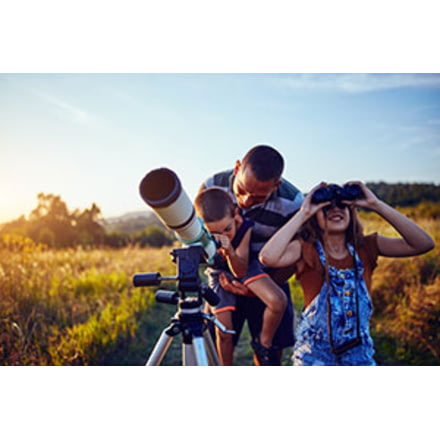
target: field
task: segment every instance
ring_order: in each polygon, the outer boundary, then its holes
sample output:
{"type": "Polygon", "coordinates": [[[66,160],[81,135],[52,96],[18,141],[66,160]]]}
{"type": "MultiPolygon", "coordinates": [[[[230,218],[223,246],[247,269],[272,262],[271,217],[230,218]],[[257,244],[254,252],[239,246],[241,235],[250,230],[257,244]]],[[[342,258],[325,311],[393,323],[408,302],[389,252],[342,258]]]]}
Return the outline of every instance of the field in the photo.
{"type": "MultiPolygon", "coordinates": [[[[132,275],[137,272],[159,271],[164,275],[174,275],[175,268],[169,255],[171,248],[150,248],[128,247],[121,249],[86,249],[51,250],[45,249],[26,239],[3,238],[0,254],[0,365],[143,365],[159,335],[175,311],[175,306],[155,304],[153,288],[132,288],[132,275]]],[[[372,324],[372,333],[377,349],[376,359],[380,365],[440,365],[440,359],[440,252],[437,248],[422,257],[396,260],[380,260],[375,276],[372,295],[375,308],[372,324]]],[[[236,365],[251,365],[252,361],[246,332],[237,351],[236,365]]],[[[375,217],[365,214],[362,219],[367,232],[377,230],[388,234],[387,226],[375,217]]],[[[178,336],[164,361],[163,365],[178,365],[180,361],[180,340],[178,336]]],[[[438,244],[440,237],[436,220],[423,219],[418,222],[428,231],[438,244]]],[[[297,313],[302,309],[302,296],[296,281],[291,279],[292,295],[297,313]]],[[[289,353],[285,353],[284,364],[289,365],[289,353]]]]}

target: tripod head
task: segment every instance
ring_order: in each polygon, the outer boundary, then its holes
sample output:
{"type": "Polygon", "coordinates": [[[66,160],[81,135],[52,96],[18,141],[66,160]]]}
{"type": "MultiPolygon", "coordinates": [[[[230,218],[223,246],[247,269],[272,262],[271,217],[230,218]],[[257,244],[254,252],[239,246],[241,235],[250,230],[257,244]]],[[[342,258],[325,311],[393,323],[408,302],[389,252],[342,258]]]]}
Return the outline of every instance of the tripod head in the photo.
{"type": "MultiPolygon", "coordinates": [[[[185,301],[186,295],[191,293],[197,295],[197,300],[201,305],[204,298],[210,305],[215,306],[219,301],[217,295],[209,288],[201,283],[199,275],[199,266],[204,260],[204,249],[200,246],[190,246],[185,248],[175,249],[171,252],[173,258],[173,262],[177,264],[178,276],[170,277],[162,277],[160,272],[135,274],[133,278],[133,283],[135,287],[150,286],[158,286],[164,281],[177,281],[177,292],[161,290],[157,291],[155,297],[158,302],[173,304],[177,304],[181,301],[185,301]]],[[[190,302],[194,303],[194,299],[190,302]]]]}

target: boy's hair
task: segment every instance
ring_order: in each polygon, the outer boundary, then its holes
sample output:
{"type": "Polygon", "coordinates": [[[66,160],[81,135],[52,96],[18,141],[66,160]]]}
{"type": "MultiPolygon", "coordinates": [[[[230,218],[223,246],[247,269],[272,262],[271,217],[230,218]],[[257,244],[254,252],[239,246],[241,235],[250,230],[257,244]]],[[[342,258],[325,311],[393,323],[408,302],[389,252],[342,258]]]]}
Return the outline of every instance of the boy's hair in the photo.
{"type": "Polygon", "coordinates": [[[212,187],[203,190],[198,194],[194,202],[195,208],[198,215],[200,217],[206,222],[211,222],[218,221],[229,215],[233,217],[235,213],[235,205],[230,195],[225,191],[217,187],[212,187]]]}
{"type": "Polygon", "coordinates": [[[280,153],[272,147],[265,145],[257,145],[247,152],[242,161],[243,168],[249,165],[257,180],[264,182],[271,180],[275,180],[278,181],[281,177],[284,167],[284,160],[280,153]]]}

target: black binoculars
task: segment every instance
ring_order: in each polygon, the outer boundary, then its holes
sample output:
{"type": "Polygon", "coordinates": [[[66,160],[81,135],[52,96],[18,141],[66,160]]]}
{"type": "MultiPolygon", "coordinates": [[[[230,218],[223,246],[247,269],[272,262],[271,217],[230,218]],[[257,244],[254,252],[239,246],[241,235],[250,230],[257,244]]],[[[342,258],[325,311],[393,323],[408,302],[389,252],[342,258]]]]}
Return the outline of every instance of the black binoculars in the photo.
{"type": "Polygon", "coordinates": [[[355,184],[346,184],[341,187],[340,185],[332,184],[327,186],[319,188],[313,193],[312,199],[312,203],[318,204],[331,201],[333,202],[331,206],[336,206],[342,209],[347,206],[343,201],[352,201],[360,199],[364,197],[363,191],[359,185],[355,184]]]}

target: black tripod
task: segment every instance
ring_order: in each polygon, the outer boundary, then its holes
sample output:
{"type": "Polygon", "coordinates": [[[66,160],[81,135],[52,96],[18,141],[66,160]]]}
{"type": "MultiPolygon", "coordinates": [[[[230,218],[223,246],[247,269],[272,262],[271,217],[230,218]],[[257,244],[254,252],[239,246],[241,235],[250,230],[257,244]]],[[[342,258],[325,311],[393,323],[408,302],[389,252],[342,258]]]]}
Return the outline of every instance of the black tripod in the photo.
{"type": "Polygon", "coordinates": [[[235,333],[225,328],[212,314],[203,313],[202,308],[205,299],[211,305],[218,304],[218,296],[210,289],[200,283],[198,272],[204,251],[201,245],[172,250],[173,261],[178,264],[178,277],[161,277],[160,272],[152,273],[138,274],[134,276],[133,282],[136,287],[143,286],[157,286],[163,281],[174,280],[178,282],[178,288],[177,292],[161,290],[156,291],[155,299],[159,302],[178,305],[178,311],[171,320],[171,324],[161,334],[146,364],[148,366],[155,366],[160,365],[170,346],[175,336],[182,333],[182,364],[186,366],[215,366],[220,365],[218,356],[208,328],[208,322],[212,322],[225,332],[230,333],[235,333]],[[188,293],[196,294],[196,296],[186,297],[188,293]]]}

